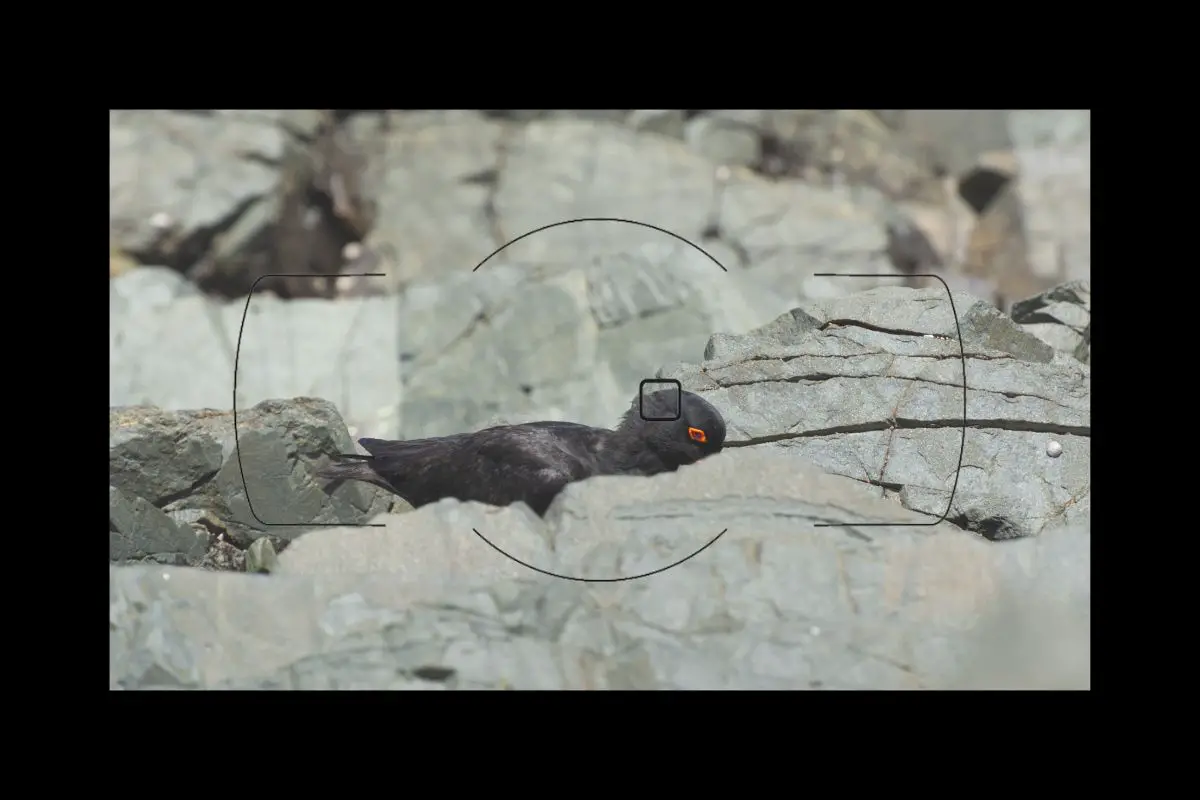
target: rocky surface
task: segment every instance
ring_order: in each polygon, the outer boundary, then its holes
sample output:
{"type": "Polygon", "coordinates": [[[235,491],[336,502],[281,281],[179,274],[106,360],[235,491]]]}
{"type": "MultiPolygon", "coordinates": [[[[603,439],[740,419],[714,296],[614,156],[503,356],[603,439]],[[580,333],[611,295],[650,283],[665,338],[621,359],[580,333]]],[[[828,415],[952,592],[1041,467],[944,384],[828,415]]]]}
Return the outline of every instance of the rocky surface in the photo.
{"type": "Polygon", "coordinates": [[[110,117],[110,676],[112,688],[1084,688],[1090,684],[1090,118],[1088,111],[726,110],[480,111],[191,111],[114,111],[110,117]],[[449,500],[419,509],[362,484],[322,487],[311,476],[325,453],[353,451],[357,436],[412,438],[542,418],[612,425],[642,380],[658,374],[703,394],[725,413],[731,437],[723,454],[669,476],[595,479],[568,487],[542,520],[520,505],[501,509],[449,500]]]}
{"type": "Polygon", "coordinates": [[[1067,354],[1086,364],[1090,364],[1091,332],[1090,281],[1075,281],[1052,289],[1014,305],[1012,312],[1013,320],[1060,352],[1067,354]]]}
{"type": "Polygon", "coordinates": [[[368,485],[347,483],[327,494],[311,474],[326,453],[356,451],[337,410],[327,401],[302,398],[285,402],[265,402],[238,414],[236,440],[233,413],[213,410],[170,412],[151,407],[119,407],[110,409],[110,561],[144,558],[201,565],[218,556],[211,549],[223,543],[243,551],[256,539],[266,535],[286,542],[319,524],[360,523],[394,506],[394,498],[368,485]]]}
{"type": "Polygon", "coordinates": [[[568,486],[541,519],[520,504],[504,508],[447,500],[402,514],[380,514],[390,501],[370,487],[345,485],[327,497],[309,478],[319,454],[351,446],[342,422],[328,402],[304,399],[263,403],[237,419],[254,510],[263,519],[370,522],[374,527],[264,528],[249,511],[232,450],[232,414],[121,408],[110,412],[111,560],[128,564],[110,567],[110,680],[114,688],[1085,688],[1090,683],[1089,369],[979,299],[956,292],[957,326],[945,292],[892,287],[804,305],[746,336],[714,335],[700,364],[667,366],[660,372],[703,394],[726,415],[730,435],[726,452],[670,475],[595,478],[568,486]],[[963,427],[959,330],[967,369],[967,425],[963,427]],[[215,537],[243,555],[219,565],[215,537]],[[270,574],[189,569],[178,564],[231,567],[270,574]],[[208,535],[202,557],[187,524],[208,535]],[[955,466],[965,440],[963,466],[955,485],[955,466]]]}
{"type": "Polygon", "coordinates": [[[993,539],[1035,535],[1048,525],[1079,522],[1090,516],[1090,368],[1046,344],[983,301],[955,293],[958,326],[945,291],[880,288],[794,310],[758,333],[742,337],[716,335],[709,343],[704,364],[663,369],[660,376],[677,379],[722,409],[728,424],[727,447],[758,445],[797,453],[829,471],[872,484],[884,496],[894,496],[908,508],[948,520],[993,539]],[[1047,454],[1051,441],[1062,447],[1062,457],[1047,454]]]}
{"type": "Polygon", "coordinates": [[[1036,275],[1059,280],[1082,280],[1090,278],[1090,110],[1073,110],[1050,114],[1034,111],[1010,111],[1010,128],[1021,177],[1018,190],[1025,214],[1030,263],[1036,275]]]}
{"type": "Polygon", "coordinates": [[[130,497],[119,489],[110,485],[110,562],[121,563],[146,559],[164,563],[185,565],[198,562],[206,554],[207,544],[204,536],[179,523],[148,500],[138,496],[130,497]]]}
{"type": "MultiPolygon", "coordinates": [[[[1090,266],[1090,113],[1085,111],[647,110],[593,112],[351,111],[115,111],[110,115],[111,229],[114,248],[146,264],[170,263],[215,291],[239,293],[261,272],[335,272],[350,261],[337,243],[369,241],[394,286],[467,268],[505,242],[540,225],[576,216],[618,216],[651,222],[694,240],[714,239],[736,250],[745,231],[737,231],[737,207],[756,194],[753,208],[770,202],[771,186],[869,189],[848,194],[809,193],[794,199],[822,206],[831,198],[870,212],[883,199],[914,218],[944,256],[986,267],[986,280],[1016,287],[1030,275],[1044,279],[1084,279],[1090,266]],[[997,231],[1007,231],[1016,248],[977,245],[997,231]]],[[[573,235],[565,260],[621,248],[620,236],[573,235]]],[[[326,292],[325,282],[292,281],[284,287],[290,295],[326,292]]],[[[790,227],[760,216],[785,237],[790,227]]],[[[814,220],[800,208],[801,228],[814,220]]]]}
{"type": "MultiPolygon", "coordinates": [[[[596,544],[581,560],[571,547],[552,561],[571,561],[570,569],[609,574],[660,565],[672,545],[650,534],[649,520],[729,526],[728,534],[696,557],[659,575],[615,584],[583,584],[516,570],[508,579],[497,579],[511,567],[467,527],[487,513],[449,500],[388,521],[387,529],[323,530],[305,553],[306,537],[282,555],[279,575],[259,576],[159,567],[112,568],[110,576],[110,679],[114,688],[417,689],[421,688],[638,689],[1086,688],[1089,684],[1089,534],[1078,529],[1058,529],[1038,538],[997,546],[948,527],[813,527],[814,522],[839,522],[847,515],[876,522],[911,521],[913,515],[842,478],[822,474],[785,454],[765,453],[746,465],[747,453],[734,453],[724,462],[645,481],[676,498],[667,505],[624,499],[627,479],[581,484],[559,503],[556,533],[571,515],[604,507],[609,513],[591,529],[630,531],[596,544]],[[445,587],[411,581],[414,565],[456,572],[445,587]],[[744,467],[766,468],[779,477],[763,487],[744,467]],[[421,535],[450,537],[431,556],[421,535]],[[681,500],[688,495],[703,503],[698,514],[681,500]]],[[[530,517],[512,517],[487,531],[515,546],[521,533],[531,545],[539,536],[530,517]]]]}
{"type": "Polygon", "coordinates": [[[1006,307],[1069,279],[1088,279],[1090,124],[1087,112],[755,111],[611,111],[599,112],[120,111],[110,117],[111,406],[151,404],[168,409],[228,407],[240,337],[239,409],[272,397],[317,396],[334,399],[355,434],[419,436],[484,424],[497,418],[560,415],[598,424],[610,422],[627,401],[626,382],[650,376],[662,363],[693,359],[712,331],[742,334],[809,300],[843,296],[876,285],[932,286],[911,272],[938,272],[955,287],[1006,307]],[[652,228],[610,221],[557,226],[512,242],[533,229],[579,217],[620,217],[654,225],[703,247],[704,253],[652,228]],[[300,276],[263,280],[247,313],[243,298],[257,277],[280,272],[300,276]],[[877,280],[819,277],[829,272],[880,275],[877,280]],[[313,278],[342,272],[382,274],[374,278],[313,278]]]}

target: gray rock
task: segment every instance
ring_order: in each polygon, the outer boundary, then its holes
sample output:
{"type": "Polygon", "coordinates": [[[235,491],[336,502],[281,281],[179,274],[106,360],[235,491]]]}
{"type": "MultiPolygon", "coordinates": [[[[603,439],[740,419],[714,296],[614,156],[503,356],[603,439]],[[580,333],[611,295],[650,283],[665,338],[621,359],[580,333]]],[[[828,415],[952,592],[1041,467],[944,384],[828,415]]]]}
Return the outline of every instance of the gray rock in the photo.
{"type": "Polygon", "coordinates": [[[708,113],[754,126],[760,133],[763,156],[757,167],[766,175],[787,178],[801,178],[813,185],[844,183],[877,189],[889,198],[939,204],[945,202],[945,191],[936,166],[945,162],[937,142],[915,136],[906,124],[907,111],[891,112],[890,125],[882,112],[860,109],[786,109],[761,111],[723,110],[708,113]]]}
{"type": "MultiPolygon", "coordinates": [[[[1088,534],[1063,530],[1035,540],[993,545],[949,527],[844,526],[847,517],[884,523],[909,521],[915,516],[846,479],[822,474],[786,453],[725,453],[686,470],[649,479],[596,479],[572,485],[545,522],[556,544],[583,543],[578,526],[592,528],[593,549],[581,557],[584,568],[629,570],[660,561],[675,537],[719,518],[730,532],[695,558],[658,575],[618,584],[580,584],[529,574],[470,587],[449,579],[434,596],[426,570],[471,569],[433,558],[414,570],[413,543],[447,535],[475,539],[457,526],[479,523],[483,509],[449,500],[404,516],[384,532],[356,530],[315,532],[306,574],[256,576],[133,567],[110,570],[110,682],[118,688],[474,688],[879,689],[983,686],[1086,687],[1088,623],[1072,610],[1086,605],[1088,534]],[[997,654],[997,646],[975,632],[1004,629],[1020,651],[997,654]],[[668,526],[652,538],[636,533],[638,527],[668,526]]],[[[537,536],[539,522],[518,506],[495,514],[506,537],[537,536]]]]}
{"type": "Polygon", "coordinates": [[[793,305],[808,299],[845,296],[883,282],[864,279],[817,277],[816,273],[851,273],[890,276],[900,274],[887,258],[885,229],[879,213],[886,200],[875,190],[856,187],[820,187],[792,181],[773,183],[735,169],[720,187],[719,241],[728,243],[739,255],[740,266],[746,267],[782,299],[791,301],[793,305]]]}
{"type": "Polygon", "coordinates": [[[678,110],[631,110],[626,123],[635,130],[652,132],[679,139],[683,136],[685,117],[684,111],[678,110]]]}
{"type": "MultiPolygon", "coordinates": [[[[238,409],[247,409],[271,397],[300,396],[334,398],[353,435],[395,436],[399,431],[403,368],[396,331],[402,318],[394,297],[377,297],[333,302],[317,299],[285,301],[268,296],[254,298],[244,326],[238,372],[238,409]]],[[[222,308],[222,325],[233,343],[242,320],[242,304],[234,303],[222,308]]],[[[232,376],[232,368],[216,374],[232,376]]],[[[218,407],[228,407],[229,401],[224,399],[218,407]]]]}
{"type": "Polygon", "coordinates": [[[557,418],[608,426],[626,409],[640,381],[653,375],[663,360],[695,359],[713,329],[743,331],[765,322],[787,306],[744,273],[725,273],[704,254],[682,243],[645,245],[627,256],[601,256],[570,269],[557,271],[536,280],[510,276],[516,267],[486,265],[480,273],[440,287],[413,287],[402,298],[400,317],[405,321],[401,351],[407,354],[403,372],[401,427],[404,437],[442,435],[480,427],[503,414],[508,419],[557,418]],[[503,290],[503,281],[516,282],[517,290],[503,290]]]}
{"type": "Polygon", "coordinates": [[[718,116],[698,116],[688,121],[684,128],[684,140],[696,153],[717,164],[752,166],[762,158],[760,136],[757,130],[743,123],[718,116]]]}
{"type": "Polygon", "coordinates": [[[1010,151],[1013,145],[1008,126],[1010,112],[1006,110],[905,110],[901,127],[914,139],[933,153],[946,172],[955,176],[963,176],[980,164],[981,160],[989,154],[1010,151]]]}
{"type": "Polygon", "coordinates": [[[218,526],[241,549],[266,532],[285,541],[301,534],[309,523],[363,522],[390,507],[390,495],[364,484],[345,484],[327,495],[312,478],[312,471],[326,453],[353,452],[353,445],[335,408],[327,401],[299,398],[288,401],[266,401],[238,415],[241,464],[235,447],[232,413],[207,410],[174,413],[140,406],[110,409],[110,483],[129,497],[140,497],[171,515],[205,517],[209,525],[218,526]]]}
{"type": "Polygon", "coordinates": [[[226,233],[222,246],[231,252],[245,245],[263,230],[262,226],[238,226],[232,237],[228,233],[241,218],[262,204],[272,204],[279,175],[277,167],[291,139],[311,134],[319,119],[319,111],[212,111],[116,110],[110,112],[110,229],[114,242],[127,252],[173,254],[181,246],[205,236],[226,233]]]}
{"type": "Polygon", "coordinates": [[[131,495],[143,497],[156,506],[166,505],[214,476],[224,462],[222,441],[206,431],[199,434],[182,430],[181,422],[186,418],[195,431],[215,420],[228,424],[229,420],[219,412],[198,413],[185,418],[149,407],[110,408],[110,482],[131,495]]]}
{"type": "Polygon", "coordinates": [[[130,497],[114,486],[110,486],[109,496],[110,530],[110,562],[119,563],[143,559],[150,559],[163,563],[185,565],[195,563],[204,555],[205,549],[201,541],[190,528],[179,524],[142,497],[130,497]]]}
{"type": "Polygon", "coordinates": [[[120,320],[124,317],[136,314],[148,314],[170,308],[181,298],[196,297],[200,294],[195,286],[177,271],[164,267],[146,266],[133,269],[110,282],[110,316],[120,320]]]}
{"type": "Polygon", "coordinates": [[[268,573],[274,571],[278,565],[278,556],[270,537],[264,536],[252,542],[246,553],[245,571],[255,573],[268,573]]]}
{"type": "Polygon", "coordinates": [[[282,301],[267,294],[255,295],[247,309],[245,301],[226,304],[200,297],[176,272],[142,267],[110,281],[110,406],[152,405],[171,410],[230,407],[239,330],[242,335],[238,371],[238,407],[243,410],[272,397],[305,395],[337,398],[349,426],[389,438],[399,434],[401,364],[395,332],[401,318],[394,297],[335,301],[313,300],[282,301]]]}
{"type": "Polygon", "coordinates": [[[813,301],[794,309],[744,336],[717,334],[710,338],[705,353],[705,360],[722,360],[745,355],[757,347],[800,344],[812,334],[826,329],[850,326],[900,335],[927,337],[958,342],[961,333],[963,348],[996,349],[1020,359],[1049,364],[1055,352],[993,306],[966,293],[953,290],[949,299],[944,287],[915,290],[907,287],[887,286],[828,301],[813,301]]]}
{"type": "MultiPolygon", "coordinates": [[[[892,126],[911,140],[948,174],[953,193],[942,201],[927,197],[926,209],[948,224],[949,230],[926,225],[926,232],[948,234],[942,254],[954,269],[961,268],[971,280],[991,283],[1002,308],[1065,280],[1088,278],[1090,270],[1090,119],[1088,111],[1002,110],[908,110],[883,112],[892,126]]],[[[851,137],[851,148],[862,146],[857,137],[851,137]]],[[[969,290],[992,299],[977,286],[969,290]]]]}
{"type": "Polygon", "coordinates": [[[964,643],[969,654],[962,664],[960,673],[950,681],[948,689],[1090,689],[1091,571],[1089,533],[1085,530],[1067,528],[1050,532],[1038,538],[1032,546],[1033,553],[1015,551],[1001,566],[1005,589],[990,613],[984,616],[964,643]]]}
{"type": "Polygon", "coordinates": [[[876,330],[957,340],[961,331],[963,347],[998,350],[1023,360],[1047,363],[1052,360],[1053,351],[1041,341],[1023,330],[991,304],[962,293],[953,294],[950,299],[942,286],[914,290],[903,287],[888,286],[825,302],[816,301],[805,306],[807,312],[826,326],[854,325],[876,330]]]}
{"type": "MultiPolygon", "coordinates": [[[[698,243],[715,210],[716,188],[712,163],[688,150],[682,143],[665,137],[641,135],[626,128],[584,121],[562,119],[533,122],[511,133],[506,140],[504,163],[494,197],[495,220],[501,244],[543,226],[571,219],[605,217],[626,219],[649,223],[698,243]]],[[[665,234],[637,226],[595,222],[561,226],[525,238],[504,252],[513,263],[571,264],[601,256],[636,252],[644,245],[662,245],[665,234]]]]}
{"type": "MultiPolygon", "coordinates": [[[[309,390],[337,400],[355,434],[388,438],[452,432],[475,426],[503,409],[609,423],[642,378],[651,376],[661,361],[696,357],[712,329],[743,330],[777,315],[787,304],[752,284],[724,278],[710,261],[702,295],[688,294],[699,305],[639,310],[636,282],[648,277],[631,272],[629,289],[597,266],[593,286],[622,321],[599,333],[589,311],[587,283],[577,274],[506,297],[473,302],[468,278],[459,294],[453,285],[406,293],[398,312],[392,301],[370,299],[362,304],[256,300],[246,326],[239,372],[239,409],[270,397],[309,390]],[[609,388],[602,381],[609,363],[622,374],[609,388]],[[542,303],[556,297],[556,313],[546,316],[542,303]],[[530,340],[542,340],[541,350],[528,347],[530,340]],[[404,320],[402,336],[395,335],[399,320],[404,320]]],[[[214,308],[198,297],[195,304],[178,304],[149,323],[139,314],[115,322],[110,400],[113,405],[145,404],[157,397],[164,408],[229,407],[230,387],[219,380],[196,381],[196,371],[232,378],[232,358],[218,338],[204,339],[214,308]]],[[[656,285],[670,284],[670,271],[661,279],[648,275],[656,285]]]]}
{"type": "Polygon", "coordinates": [[[505,163],[506,122],[485,118],[475,111],[430,111],[426,112],[395,112],[352,119],[351,126],[355,139],[361,142],[370,159],[366,173],[372,179],[367,188],[377,203],[376,225],[366,237],[365,245],[384,256],[385,283],[393,290],[419,279],[428,280],[456,274],[466,274],[504,241],[504,236],[497,233],[491,209],[500,172],[505,163]]]}
{"type": "Polygon", "coordinates": [[[340,580],[348,591],[363,591],[363,579],[375,574],[388,574],[393,585],[386,596],[407,601],[436,600],[450,590],[491,585],[504,580],[530,576],[529,569],[497,553],[492,544],[528,564],[547,567],[554,564],[549,538],[540,519],[522,503],[505,508],[444,500],[402,515],[388,514],[372,520],[387,527],[369,528],[330,528],[312,531],[296,539],[280,557],[277,574],[324,576],[331,587],[340,580]],[[477,529],[492,545],[474,533],[477,529]]]}
{"type": "MultiPolygon", "coordinates": [[[[498,413],[534,413],[608,424],[626,405],[639,380],[651,376],[663,361],[696,358],[712,330],[744,331],[769,320],[790,306],[747,273],[724,273],[705,253],[657,233],[658,240],[626,255],[599,257],[534,277],[513,266],[489,263],[478,273],[467,272],[437,284],[413,284],[397,298],[282,301],[264,294],[246,303],[219,304],[193,295],[169,303],[147,300],[137,270],[112,281],[110,352],[110,405],[156,405],[163,408],[230,407],[237,333],[242,333],[238,373],[238,408],[245,409],[272,396],[313,395],[334,398],[354,434],[390,438],[448,433],[474,427],[498,413]]],[[[170,285],[173,274],[154,275],[170,285]]]]}
{"type": "Polygon", "coordinates": [[[113,688],[194,688],[232,672],[281,667],[307,653],[317,652],[324,639],[320,626],[319,602],[308,582],[292,582],[282,577],[171,568],[110,568],[110,680],[113,688]],[[230,583],[220,579],[229,576],[241,579],[230,583]],[[253,661],[262,665],[256,668],[248,667],[253,661]]]}
{"type": "Polygon", "coordinates": [[[961,242],[955,235],[948,251],[943,254],[951,272],[972,283],[993,286],[995,291],[982,295],[1002,306],[1042,289],[1045,285],[1030,269],[1023,207],[1014,189],[1018,168],[1008,127],[1008,110],[904,110],[894,122],[930,160],[930,173],[944,175],[947,192],[942,208],[952,230],[967,234],[961,242]]]}
{"type": "MultiPolygon", "coordinates": [[[[378,212],[366,227],[362,262],[389,275],[355,291],[395,293],[354,302],[253,300],[243,336],[237,401],[250,494],[258,514],[383,524],[382,528],[269,528],[251,519],[235,462],[229,413],[116,408],[110,412],[110,556],[146,564],[110,568],[110,679],[114,688],[1075,688],[1089,685],[1090,300],[1077,283],[1044,293],[1049,281],[1086,279],[1090,263],[1090,126],[1086,112],[928,112],[847,110],[358,112],[342,130],[368,160],[362,194],[378,212]],[[559,418],[608,425],[655,370],[707,395],[730,420],[730,446],[719,457],[656,479],[602,478],[569,487],[542,521],[520,506],[498,509],[447,501],[396,517],[379,512],[411,508],[366,486],[346,484],[327,496],[309,477],[318,453],[351,448],[353,435],[407,437],[469,430],[491,422],[559,418]],[[962,373],[956,329],[940,286],[923,281],[924,293],[889,288],[906,278],[887,257],[886,223],[899,215],[920,226],[942,259],[957,305],[967,359],[967,424],[962,471],[962,373]],[[578,584],[541,575],[499,555],[470,528],[540,569],[594,577],[657,570],[724,535],[693,558],[657,575],[619,584],[578,584]],[[580,216],[635,218],[697,242],[730,272],[665,234],[636,225],[596,222],[550,228],[504,249],[474,274],[470,270],[503,243],[536,227],[580,216]],[[264,564],[268,545],[279,550],[273,575],[239,575],[163,566],[154,561],[233,569],[264,564]],[[253,404],[288,395],[329,397],[344,416],[325,406],[253,404]],[[1021,302],[1010,319],[974,297],[1021,302]],[[814,277],[816,272],[878,274],[875,279],[814,277]]],[[[229,409],[242,304],[202,299],[175,271],[127,266],[137,259],[180,266],[193,250],[232,264],[273,238],[296,149],[311,153],[319,112],[114,112],[111,123],[110,405],[229,409]]]]}
{"type": "Polygon", "coordinates": [[[1020,169],[1019,193],[1025,211],[1029,242],[1029,258],[1037,274],[1056,281],[1090,279],[1090,226],[1091,174],[1090,151],[1090,110],[1015,110],[1010,112],[1009,125],[1020,169]]]}
{"type": "Polygon", "coordinates": [[[595,109],[575,110],[558,109],[554,110],[539,110],[526,109],[522,110],[489,110],[482,113],[490,117],[521,122],[556,118],[614,122],[620,122],[627,118],[630,112],[626,110],[595,109]]]}
{"type": "Polygon", "coordinates": [[[1090,281],[1075,281],[1055,288],[1014,305],[1012,311],[1013,320],[1058,351],[1072,356],[1085,363],[1090,363],[1090,281]]]}
{"type": "Polygon", "coordinates": [[[1090,365],[1090,340],[1091,336],[1090,327],[1090,320],[1083,332],[1080,341],[1072,354],[1074,358],[1082,362],[1090,365]]]}
{"type": "MultiPolygon", "coordinates": [[[[721,171],[680,142],[597,120],[538,114],[530,124],[460,112],[358,113],[345,126],[370,162],[364,192],[378,208],[377,223],[363,243],[388,279],[361,279],[403,291],[399,298],[373,297],[351,301],[284,301],[256,294],[242,327],[245,303],[218,304],[186,291],[178,276],[140,269],[114,279],[110,295],[110,406],[153,405],[167,409],[228,408],[239,334],[238,407],[245,408],[271,397],[316,396],[335,398],[352,432],[390,438],[463,430],[501,413],[547,415],[605,424],[627,403],[630,386],[667,361],[695,359],[711,332],[742,333],[809,298],[842,296],[872,285],[871,281],[813,277],[814,271],[896,274],[886,258],[878,191],[767,181],[743,169],[721,171]],[[554,227],[506,247],[475,274],[469,270],[505,241],[539,226],[585,215],[630,218],[663,227],[700,245],[731,271],[723,274],[706,255],[661,232],[635,225],[599,222],[554,227]]],[[[772,113],[711,112],[712,118],[737,119],[776,133],[793,124],[772,113]]],[[[293,136],[283,117],[252,113],[234,125],[271,126],[293,136]]],[[[217,118],[181,114],[184,127],[214,125],[217,118]]],[[[148,136],[165,137],[159,116],[137,128],[148,136]]],[[[231,231],[253,216],[248,210],[231,231]]],[[[172,182],[165,194],[183,191],[172,182]]]]}
{"type": "Polygon", "coordinates": [[[544,517],[554,534],[555,569],[562,574],[596,581],[651,573],[691,556],[726,531],[713,547],[723,547],[746,536],[785,535],[785,528],[847,521],[846,537],[867,538],[853,527],[855,522],[923,523],[929,521],[893,503],[873,496],[868,487],[842,477],[824,475],[793,452],[772,448],[747,448],[726,452],[671,474],[647,479],[624,476],[601,477],[566,486],[544,517]],[[850,520],[840,510],[852,506],[858,515],[850,520]]]}
{"type": "Polygon", "coordinates": [[[991,538],[1035,535],[1045,528],[1086,521],[1090,512],[1090,370],[1074,361],[1046,357],[1050,348],[980,301],[962,295],[955,299],[962,321],[968,387],[964,439],[963,368],[949,304],[933,290],[876,289],[839,302],[809,304],[803,313],[823,326],[786,345],[763,336],[713,338],[707,352],[712,359],[698,366],[678,365],[662,370],[663,377],[675,378],[722,409],[728,425],[727,447],[764,445],[796,453],[831,472],[867,482],[916,511],[952,521],[991,538]],[[1054,460],[1045,453],[1050,435],[1062,445],[1063,456],[1054,460]]]}
{"type": "MultiPolygon", "coordinates": [[[[1060,355],[1044,364],[1023,339],[981,323],[967,349],[971,415],[966,460],[950,521],[993,538],[1042,531],[1039,537],[992,544],[946,523],[910,527],[911,522],[937,522],[946,501],[960,429],[871,426],[883,419],[939,420],[953,415],[957,342],[921,331],[947,329],[937,312],[892,315],[910,330],[853,323],[862,305],[811,304],[747,338],[757,351],[726,337],[725,360],[680,368],[686,386],[699,388],[727,414],[732,445],[720,455],[666,476],[596,478],[568,486],[541,521],[520,504],[501,509],[447,500],[408,514],[376,518],[385,528],[314,529],[291,542],[274,575],[253,577],[162,568],[123,568],[110,571],[110,681],[116,688],[742,688],[1086,688],[1089,684],[1087,368],[1060,355]],[[655,572],[701,550],[675,567],[621,584],[579,584],[541,575],[497,553],[471,529],[527,564],[570,577],[613,578],[655,572]],[[1059,459],[1046,457],[1044,435],[1022,426],[1080,426],[1073,434],[1053,433],[1064,449],[1059,459]],[[861,474],[866,465],[884,463],[883,480],[861,474]],[[782,391],[773,403],[757,404],[756,392],[782,391]],[[859,387],[873,398],[843,387],[843,399],[829,393],[838,383],[859,387]],[[904,413],[870,410],[891,404],[904,413]]],[[[907,290],[915,305],[928,304],[929,294],[907,290]]],[[[904,294],[876,291],[882,303],[904,294]]]]}

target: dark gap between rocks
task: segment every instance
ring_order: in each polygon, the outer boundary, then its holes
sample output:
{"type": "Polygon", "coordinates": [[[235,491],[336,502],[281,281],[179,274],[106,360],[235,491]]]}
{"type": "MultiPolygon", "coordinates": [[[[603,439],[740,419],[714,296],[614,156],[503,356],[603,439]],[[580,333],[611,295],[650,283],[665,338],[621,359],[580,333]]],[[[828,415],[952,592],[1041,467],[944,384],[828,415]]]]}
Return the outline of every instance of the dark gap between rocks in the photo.
{"type": "Polygon", "coordinates": [[[964,175],[958,182],[958,192],[963,201],[967,203],[977,215],[981,215],[996,199],[1010,182],[1013,177],[1002,172],[984,167],[977,167],[964,175]]]}
{"type": "Polygon", "coordinates": [[[226,300],[244,298],[260,277],[275,273],[297,273],[313,277],[268,278],[257,285],[256,292],[270,292],[284,299],[336,297],[336,279],[321,276],[336,275],[346,267],[346,245],[361,242],[373,227],[375,207],[361,187],[367,161],[356,149],[343,122],[364,110],[330,110],[328,122],[308,141],[292,133],[287,153],[280,160],[249,152],[242,158],[278,171],[275,194],[248,199],[217,224],[194,232],[181,240],[166,233],[152,248],[130,254],[141,263],[167,266],[187,276],[205,294],[226,300]],[[213,255],[214,244],[259,203],[276,203],[278,212],[233,253],[218,260],[213,255]]]}
{"type": "Polygon", "coordinates": [[[188,497],[194,494],[203,486],[214,478],[218,474],[219,469],[207,473],[192,484],[181,490],[170,494],[161,499],[156,505],[160,510],[170,504],[188,497]]]}
{"type": "Polygon", "coordinates": [[[441,683],[447,682],[456,675],[456,671],[452,668],[441,666],[429,665],[416,668],[412,671],[412,675],[417,678],[422,680],[441,683]]]}
{"type": "Polygon", "coordinates": [[[991,516],[978,519],[971,519],[967,513],[960,513],[956,515],[947,516],[946,521],[961,529],[977,533],[990,541],[1002,541],[1022,538],[1019,528],[1006,518],[1001,516],[991,516]]]}
{"type": "Polygon", "coordinates": [[[169,267],[187,276],[210,250],[216,238],[231,229],[249,209],[261,201],[261,197],[253,197],[240,204],[229,214],[214,225],[198,229],[187,236],[182,236],[172,231],[164,231],[150,247],[130,251],[129,255],[140,263],[169,267]]]}
{"type": "Polygon", "coordinates": [[[941,339],[957,339],[953,337],[927,332],[902,329],[892,329],[867,323],[862,321],[849,319],[832,319],[824,322],[818,330],[824,331],[832,326],[845,327],[856,327],[892,335],[922,337],[929,335],[941,339]]]}
{"type": "MultiPolygon", "coordinates": [[[[812,163],[812,149],[804,142],[787,140],[773,133],[759,131],[761,159],[751,167],[765,177],[777,180],[785,178],[802,176],[806,167],[812,163]]],[[[831,166],[826,164],[817,165],[825,178],[833,172],[831,166]]]]}

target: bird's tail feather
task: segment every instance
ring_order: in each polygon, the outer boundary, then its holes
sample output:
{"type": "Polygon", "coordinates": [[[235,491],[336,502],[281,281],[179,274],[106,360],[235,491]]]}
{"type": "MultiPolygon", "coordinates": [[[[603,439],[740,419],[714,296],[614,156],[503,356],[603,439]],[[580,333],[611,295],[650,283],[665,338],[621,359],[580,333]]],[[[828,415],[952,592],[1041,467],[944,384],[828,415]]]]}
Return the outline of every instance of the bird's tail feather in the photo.
{"type": "Polygon", "coordinates": [[[376,483],[381,479],[375,472],[370,463],[371,457],[354,454],[334,454],[329,462],[315,470],[316,477],[332,481],[356,480],[376,483]]]}

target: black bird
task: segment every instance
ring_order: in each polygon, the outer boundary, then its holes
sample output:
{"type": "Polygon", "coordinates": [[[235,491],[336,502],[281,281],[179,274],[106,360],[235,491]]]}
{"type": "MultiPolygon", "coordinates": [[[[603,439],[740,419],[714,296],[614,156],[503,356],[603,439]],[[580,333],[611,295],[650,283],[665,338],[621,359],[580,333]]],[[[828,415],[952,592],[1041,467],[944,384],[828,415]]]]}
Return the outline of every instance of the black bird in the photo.
{"type": "Polygon", "coordinates": [[[550,421],[492,427],[475,432],[404,441],[365,438],[358,440],[370,456],[340,454],[316,475],[333,481],[354,480],[371,483],[402,497],[415,507],[449,497],[503,507],[522,500],[540,517],[567,483],[599,475],[650,475],[674,470],[721,451],[726,434],[724,419],[714,406],[692,392],[670,390],[644,395],[641,412],[637,398],[614,431],[570,422],[550,421]],[[648,421],[641,417],[672,417],[678,410],[680,417],[673,421],[648,421]]]}

